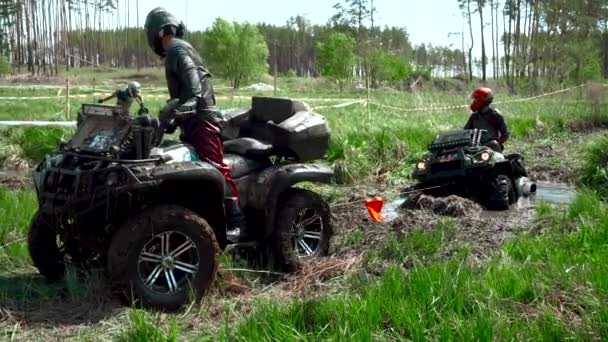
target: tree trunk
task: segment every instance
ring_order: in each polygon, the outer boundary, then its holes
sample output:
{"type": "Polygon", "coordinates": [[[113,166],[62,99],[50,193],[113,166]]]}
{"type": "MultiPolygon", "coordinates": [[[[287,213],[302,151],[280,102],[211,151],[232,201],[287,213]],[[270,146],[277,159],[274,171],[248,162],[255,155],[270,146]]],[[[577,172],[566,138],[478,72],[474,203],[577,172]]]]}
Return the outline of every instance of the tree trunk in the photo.
{"type": "Polygon", "coordinates": [[[500,41],[499,26],[498,28],[499,22],[499,10],[500,4],[499,0],[495,0],[495,13],[496,35],[495,42],[496,48],[495,46],[496,55],[495,57],[496,61],[497,73],[497,77],[500,78],[501,72],[500,74],[501,69],[500,56],[499,47],[500,41]]]}
{"type": "MultiPolygon", "coordinates": [[[[139,73],[141,65],[141,60],[142,56],[140,55],[141,51],[141,36],[139,33],[137,37],[138,44],[138,48],[137,65],[137,70],[139,73]]],[[[138,7],[139,0],[136,0],[136,4],[137,22],[137,26],[139,29],[139,5],[138,7]]],[[[275,70],[276,68],[276,43],[275,45],[275,70]]]]}
{"type": "Polygon", "coordinates": [[[473,81],[473,63],[472,52],[474,45],[474,39],[472,25],[470,2],[472,0],[467,0],[468,20],[470,31],[470,35],[471,43],[469,47],[469,58],[468,62],[470,74],[469,77],[470,81],[473,81]]]}
{"type": "MultiPolygon", "coordinates": [[[[465,49],[465,41],[464,34],[465,26],[465,22],[464,17],[465,19],[465,15],[463,12],[463,18],[461,34],[462,54],[463,61],[462,59],[463,65],[464,75],[465,80],[469,81],[469,79],[467,76],[467,61],[465,49]]],[[[471,70],[468,71],[471,72],[471,70]]]]}
{"type": "Polygon", "coordinates": [[[481,1],[478,1],[478,10],[480,18],[480,22],[481,42],[482,56],[481,60],[482,76],[482,81],[485,82],[486,80],[486,70],[487,60],[485,48],[484,28],[483,19],[483,5],[481,1]]]}
{"type": "Polygon", "coordinates": [[[26,0],[25,11],[26,29],[27,41],[27,45],[28,55],[27,53],[28,72],[31,72],[34,76],[34,63],[33,52],[31,22],[31,0],[26,0]]]}
{"type": "Polygon", "coordinates": [[[508,15],[508,33],[505,38],[506,42],[504,45],[505,59],[505,75],[507,80],[507,84],[511,92],[513,91],[513,85],[511,77],[511,51],[510,53],[512,38],[512,8],[513,0],[508,0],[510,1],[509,5],[510,5],[511,10],[508,14],[504,13],[503,18],[504,22],[505,20],[504,29],[506,29],[506,21],[508,15]]]}
{"type": "Polygon", "coordinates": [[[496,80],[497,76],[497,64],[496,57],[495,40],[494,19],[494,0],[490,0],[491,19],[492,43],[492,58],[493,76],[493,80],[496,80]]]}
{"type": "Polygon", "coordinates": [[[517,8],[516,6],[517,15],[514,42],[514,50],[512,59],[513,61],[513,81],[519,73],[519,69],[521,68],[519,61],[520,52],[521,30],[521,0],[517,0],[517,8]]]}
{"type": "Polygon", "coordinates": [[[607,31],[603,33],[603,54],[604,74],[604,78],[608,79],[608,28],[605,30],[607,31]]]}
{"type": "Polygon", "coordinates": [[[17,42],[16,57],[17,69],[20,74],[21,70],[21,66],[23,63],[23,50],[22,46],[23,24],[23,8],[22,1],[18,0],[16,4],[17,8],[16,11],[17,21],[16,25],[17,35],[17,42]]]}

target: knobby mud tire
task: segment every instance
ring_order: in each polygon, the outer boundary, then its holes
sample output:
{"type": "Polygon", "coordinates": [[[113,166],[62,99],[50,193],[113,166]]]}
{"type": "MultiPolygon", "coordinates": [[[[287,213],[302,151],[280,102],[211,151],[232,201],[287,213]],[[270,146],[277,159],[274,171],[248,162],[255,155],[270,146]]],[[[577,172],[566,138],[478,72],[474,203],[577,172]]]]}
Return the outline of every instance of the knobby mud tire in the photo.
{"type": "Polygon", "coordinates": [[[213,231],[207,221],[195,213],[183,207],[171,205],[159,205],[143,212],[120,228],[112,239],[108,254],[108,272],[111,280],[113,292],[130,305],[140,304],[144,307],[156,309],[163,311],[175,311],[192,301],[199,301],[212,286],[216,277],[219,263],[218,256],[220,249],[213,231]],[[176,231],[188,237],[195,244],[197,251],[198,268],[196,274],[193,278],[191,284],[175,294],[159,294],[146,287],[140,278],[137,266],[140,254],[145,245],[153,236],[168,231],[176,231]]]}
{"type": "Polygon", "coordinates": [[[301,260],[296,253],[292,239],[294,232],[291,231],[292,222],[296,219],[300,211],[307,208],[314,209],[320,216],[323,228],[317,251],[312,257],[322,257],[328,255],[331,240],[334,234],[334,230],[332,225],[329,205],[323,200],[321,196],[306,189],[289,189],[280,202],[282,204],[278,211],[275,228],[269,244],[270,249],[271,261],[275,267],[284,272],[290,273],[298,271],[301,267],[301,260]]]}
{"type": "Polygon", "coordinates": [[[503,195],[502,197],[506,197],[506,199],[500,200],[488,200],[488,208],[491,210],[508,210],[511,204],[513,204],[515,196],[513,183],[510,178],[506,175],[500,174],[495,177],[492,183],[492,188],[495,193],[499,193],[503,195]]]}
{"type": "Polygon", "coordinates": [[[65,272],[65,267],[64,256],[58,245],[57,232],[55,228],[45,221],[42,215],[37,212],[32,219],[30,225],[30,229],[28,233],[28,247],[29,253],[34,265],[45,278],[52,282],[58,281],[63,279],[65,272]]]}

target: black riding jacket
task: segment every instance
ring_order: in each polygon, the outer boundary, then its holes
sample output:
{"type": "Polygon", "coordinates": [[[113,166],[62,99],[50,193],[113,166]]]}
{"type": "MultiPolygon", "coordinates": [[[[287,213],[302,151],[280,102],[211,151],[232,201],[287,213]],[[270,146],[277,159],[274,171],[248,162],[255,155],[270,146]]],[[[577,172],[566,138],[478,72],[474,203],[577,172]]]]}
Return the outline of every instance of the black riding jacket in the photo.
{"type": "Polygon", "coordinates": [[[216,124],[221,118],[220,113],[215,109],[216,101],[212,85],[209,80],[211,75],[196,50],[186,41],[179,39],[175,39],[171,45],[166,49],[165,68],[165,73],[167,84],[171,99],[179,99],[179,103],[177,107],[178,111],[196,111],[195,115],[178,116],[177,118],[182,128],[186,128],[192,124],[194,120],[206,120],[216,124]]]}
{"type": "Polygon", "coordinates": [[[476,112],[472,113],[465,125],[464,129],[483,129],[488,131],[488,137],[491,139],[496,139],[500,144],[504,144],[510,137],[510,132],[503,117],[499,111],[491,107],[490,110],[485,113],[476,112]]]}

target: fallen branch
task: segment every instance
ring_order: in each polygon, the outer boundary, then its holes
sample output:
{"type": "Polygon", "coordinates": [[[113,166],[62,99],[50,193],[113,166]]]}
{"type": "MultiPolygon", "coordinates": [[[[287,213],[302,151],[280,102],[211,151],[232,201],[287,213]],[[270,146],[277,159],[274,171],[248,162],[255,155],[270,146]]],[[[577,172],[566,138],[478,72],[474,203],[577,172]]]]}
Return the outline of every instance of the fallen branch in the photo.
{"type": "Polygon", "coordinates": [[[275,275],[284,275],[284,273],[275,272],[263,270],[242,269],[240,269],[242,268],[228,268],[224,269],[221,269],[220,272],[240,272],[257,273],[275,275]]]}

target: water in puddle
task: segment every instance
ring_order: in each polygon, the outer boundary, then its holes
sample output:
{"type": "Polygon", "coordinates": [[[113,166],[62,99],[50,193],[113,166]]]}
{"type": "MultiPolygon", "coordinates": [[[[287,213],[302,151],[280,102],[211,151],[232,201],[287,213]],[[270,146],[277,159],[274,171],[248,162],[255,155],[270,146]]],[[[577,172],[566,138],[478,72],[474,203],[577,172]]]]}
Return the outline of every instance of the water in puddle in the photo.
{"type": "MultiPolygon", "coordinates": [[[[567,184],[544,182],[537,182],[537,189],[536,194],[528,198],[521,199],[511,210],[517,210],[528,209],[534,206],[534,203],[540,201],[558,205],[567,205],[573,200],[576,194],[576,188],[567,184]]],[[[398,208],[407,201],[407,197],[403,197],[388,203],[383,207],[382,212],[385,222],[389,222],[399,217],[398,208]]],[[[505,215],[505,212],[495,211],[484,211],[482,215],[492,217],[505,215]]],[[[510,209],[507,213],[511,211],[510,209]]]]}
{"type": "Polygon", "coordinates": [[[566,184],[557,183],[541,182],[537,182],[537,190],[536,194],[533,199],[536,201],[543,201],[554,204],[569,204],[574,198],[576,194],[576,189],[573,187],[566,184]]]}

